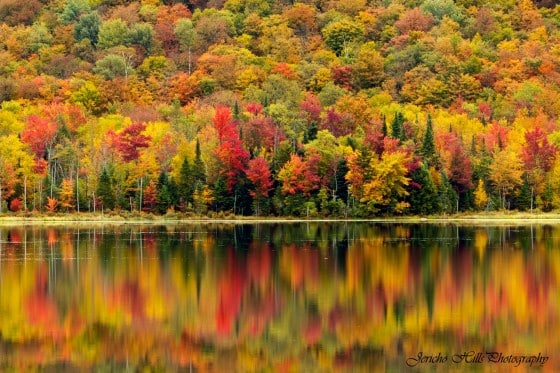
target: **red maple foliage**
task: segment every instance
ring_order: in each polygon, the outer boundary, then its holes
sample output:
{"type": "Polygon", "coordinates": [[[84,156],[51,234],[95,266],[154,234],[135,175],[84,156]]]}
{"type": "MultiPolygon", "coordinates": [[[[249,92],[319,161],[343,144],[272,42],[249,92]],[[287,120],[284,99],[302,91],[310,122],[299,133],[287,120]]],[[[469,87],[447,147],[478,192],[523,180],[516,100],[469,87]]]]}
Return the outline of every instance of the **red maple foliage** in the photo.
{"type": "Polygon", "coordinates": [[[142,134],[146,127],[146,125],[142,123],[134,123],[127,127],[118,134],[112,131],[108,133],[112,140],[113,145],[123,160],[123,161],[128,162],[138,159],[139,155],[139,148],[145,148],[149,146],[150,137],[142,134]]]}
{"type": "Polygon", "coordinates": [[[521,157],[527,170],[540,169],[547,172],[551,169],[556,157],[557,147],[556,145],[549,143],[545,132],[541,128],[539,125],[532,130],[525,133],[525,137],[526,143],[521,152],[521,157]]]}

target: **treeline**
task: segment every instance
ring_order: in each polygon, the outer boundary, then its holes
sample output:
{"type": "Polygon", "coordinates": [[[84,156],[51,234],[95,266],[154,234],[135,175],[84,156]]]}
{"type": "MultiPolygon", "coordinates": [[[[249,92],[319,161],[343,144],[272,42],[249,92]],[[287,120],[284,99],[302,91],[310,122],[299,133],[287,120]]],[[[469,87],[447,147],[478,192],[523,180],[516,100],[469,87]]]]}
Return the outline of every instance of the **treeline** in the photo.
{"type": "Polygon", "coordinates": [[[70,0],[59,2],[33,0],[24,8],[10,0],[0,0],[0,211],[88,211],[125,210],[163,213],[178,211],[199,214],[224,211],[242,215],[272,215],[358,217],[401,214],[438,214],[462,211],[511,209],[548,211],[560,207],[560,176],[558,116],[560,98],[560,8],[548,1],[468,1],[434,0],[391,2],[358,0],[284,2],[235,0],[208,2],[131,2],[70,0]]]}

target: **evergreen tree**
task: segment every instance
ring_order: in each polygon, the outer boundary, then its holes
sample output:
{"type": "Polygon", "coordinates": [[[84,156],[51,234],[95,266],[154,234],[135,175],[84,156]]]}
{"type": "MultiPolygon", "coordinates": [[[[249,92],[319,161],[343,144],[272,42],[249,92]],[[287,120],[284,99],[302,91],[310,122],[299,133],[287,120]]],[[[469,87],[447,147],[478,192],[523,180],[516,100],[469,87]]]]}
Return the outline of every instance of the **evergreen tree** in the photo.
{"type": "Polygon", "coordinates": [[[304,133],[303,144],[309,143],[309,142],[314,140],[317,138],[317,134],[318,130],[317,124],[315,121],[311,121],[310,125],[306,130],[304,133]]]}
{"type": "Polygon", "coordinates": [[[408,200],[410,204],[410,212],[421,215],[425,215],[437,213],[441,208],[439,203],[438,192],[434,184],[428,168],[424,163],[419,168],[413,171],[410,175],[411,181],[408,188],[407,187],[409,193],[408,200]]]}
{"type": "Polygon", "coordinates": [[[103,168],[102,172],[100,176],[96,192],[96,194],[100,201],[104,209],[108,209],[110,210],[115,208],[115,202],[116,198],[113,190],[112,183],[111,179],[108,172],[106,168],[103,168]]]}
{"type": "Polygon", "coordinates": [[[196,143],[196,147],[195,158],[192,170],[193,186],[194,190],[202,190],[202,189],[206,183],[206,177],[205,166],[203,161],[201,157],[201,152],[199,140],[197,138],[196,143]]]}
{"type": "Polygon", "coordinates": [[[157,189],[157,212],[161,214],[165,214],[167,212],[168,208],[172,206],[172,195],[169,189],[169,181],[168,176],[163,170],[159,176],[156,191],[157,189]]]}
{"type": "Polygon", "coordinates": [[[441,183],[438,189],[438,196],[441,206],[441,212],[448,213],[453,213],[457,212],[458,195],[453,188],[445,172],[441,172],[441,183]]]}
{"type": "Polygon", "coordinates": [[[194,190],[195,185],[193,172],[187,157],[185,157],[181,166],[179,177],[177,184],[179,199],[186,203],[192,203],[194,190]]]}
{"type": "Polygon", "coordinates": [[[212,192],[214,198],[213,209],[216,211],[233,211],[234,204],[234,200],[232,195],[228,192],[226,182],[223,177],[219,177],[216,181],[213,187],[212,192]]]}
{"type": "Polygon", "coordinates": [[[386,117],[384,114],[382,117],[382,131],[383,137],[387,137],[388,133],[387,123],[386,121],[386,117]]]}
{"type": "Polygon", "coordinates": [[[519,189],[519,193],[513,200],[513,208],[514,208],[520,211],[526,211],[531,209],[532,205],[532,201],[531,188],[529,184],[527,179],[528,179],[526,174],[523,178],[523,183],[519,189]]]}
{"type": "Polygon", "coordinates": [[[422,144],[421,150],[421,154],[428,163],[431,164],[435,158],[436,154],[436,150],[434,138],[433,125],[432,121],[431,114],[428,114],[426,129],[422,144]]]}
{"type": "Polygon", "coordinates": [[[405,121],[403,113],[397,112],[391,124],[391,136],[392,138],[401,140],[401,141],[405,139],[404,127],[403,126],[405,121]]]}

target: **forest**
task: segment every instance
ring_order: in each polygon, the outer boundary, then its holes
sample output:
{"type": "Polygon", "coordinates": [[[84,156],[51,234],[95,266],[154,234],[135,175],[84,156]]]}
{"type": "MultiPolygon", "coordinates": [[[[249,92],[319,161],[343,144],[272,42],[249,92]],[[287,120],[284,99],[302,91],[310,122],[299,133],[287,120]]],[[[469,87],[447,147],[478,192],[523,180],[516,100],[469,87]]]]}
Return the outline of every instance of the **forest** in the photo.
{"type": "Polygon", "coordinates": [[[398,0],[300,0],[191,0],[28,0],[23,5],[15,0],[0,0],[0,213],[36,212],[43,213],[105,212],[194,216],[239,215],[313,217],[358,217],[449,214],[466,211],[552,211],[560,208],[560,126],[560,6],[549,0],[398,0]]]}

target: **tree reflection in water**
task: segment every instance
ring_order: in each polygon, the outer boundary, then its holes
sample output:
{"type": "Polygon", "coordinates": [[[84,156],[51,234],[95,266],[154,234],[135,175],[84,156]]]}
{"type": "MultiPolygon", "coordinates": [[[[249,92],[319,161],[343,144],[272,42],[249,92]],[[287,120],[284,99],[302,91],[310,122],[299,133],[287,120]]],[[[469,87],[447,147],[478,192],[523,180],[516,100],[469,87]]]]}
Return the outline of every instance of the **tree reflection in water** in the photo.
{"type": "MultiPolygon", "coordinates": [[[[404,371],[406,358],[420,352],[449,355],[466,351],[497,351],[505,353],[544,354],[552,357],[545,366],[552,371],[560,369],[560,363],[552,354],[560,349],[559,281],[560,277],[560,227],[548,225],[526,226],[477,226],[389,223],[311,223],[238,225],[228,224],[77,226],[0,228],[0,368],[20,370],[69,367],[79,369],[141,369],[223,371],[404,371]]],[[[476,368],[481,370],[512,369],[487,364],[476,368]]]]}

